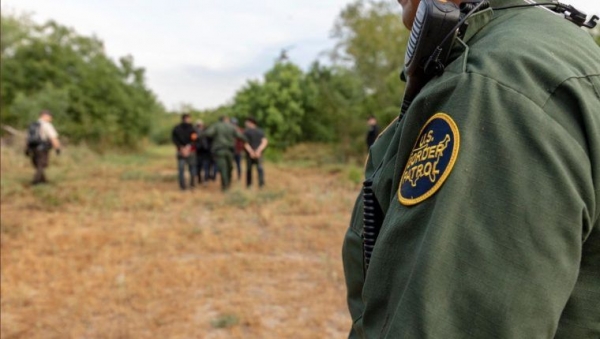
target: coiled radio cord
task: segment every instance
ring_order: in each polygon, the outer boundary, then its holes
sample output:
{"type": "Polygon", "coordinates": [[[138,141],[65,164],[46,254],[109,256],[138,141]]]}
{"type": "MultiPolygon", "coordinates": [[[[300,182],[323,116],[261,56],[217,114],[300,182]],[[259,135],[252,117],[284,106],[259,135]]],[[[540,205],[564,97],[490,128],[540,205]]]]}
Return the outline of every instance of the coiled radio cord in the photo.
{"type": "Polygon", "coordinates": [[[366,180],[363,184],[363,204],[364,208],[363,213],[363,255],[365,271],[365,275],[369,266],[372,255],[383,221],[383,213],[374,193],[372,180],[366,180]]]}

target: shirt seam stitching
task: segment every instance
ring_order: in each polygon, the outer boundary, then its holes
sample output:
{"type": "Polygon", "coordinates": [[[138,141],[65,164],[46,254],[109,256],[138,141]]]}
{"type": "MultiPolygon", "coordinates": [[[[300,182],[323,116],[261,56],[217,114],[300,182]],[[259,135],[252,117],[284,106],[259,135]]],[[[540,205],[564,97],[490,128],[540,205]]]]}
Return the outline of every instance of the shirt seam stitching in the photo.
{"type": "MultiPolygon", "coordinates": [[[[522,97],[525,98],[543,112],[546,113],[545,107],[549,100],[559,87],[567,81],[572,79],[577,78],[581,79],[599,75],[594,74],[577,77],[570,77],[566,79],[556,86],[554,88],[544,101],[543,105],[539,104],[534,100],[525,94],[516,89],[511,86],[489,76],[478,72],[471,72],[467,71],[462,74],[470,74],[481,77],[517,94],[522,97]]],[[[571,139],[577,143],[582,151],[587,154],[587,151],[582,147],[578,143],[563,126],[550,115],[546,114],[546,117],[561,129],[567,133],[571,139]]],[[[458,73],[457,76],[461,76],[458,73]]]]}

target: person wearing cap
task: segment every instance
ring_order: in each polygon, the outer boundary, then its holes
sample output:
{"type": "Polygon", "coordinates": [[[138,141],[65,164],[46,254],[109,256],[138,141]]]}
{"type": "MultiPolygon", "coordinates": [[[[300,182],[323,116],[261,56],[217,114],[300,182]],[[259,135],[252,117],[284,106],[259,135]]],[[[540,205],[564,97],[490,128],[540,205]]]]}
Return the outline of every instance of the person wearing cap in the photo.
{"type": "Polygon", "coordinates": [[[51,149],[55,149],[56,154],[59,155],[61,150],[61,144],[59,140],[59,135],[52,123],[53,117],[50,111],[44,109],[40,114],[36,123],[39,133],[41,143],[34,145],[28,145],[27,154],[31,156],[32,163],[35,169],[35,173],[32,183],[34,185],[42,184],[47,182],[45,171],[49,164],[49,154],[51,149]]]}
{"type": "Polygon", "coordinates": [[[252,117],[248,117],[245,121],[246,128],[243,134],[246,136],[247,142],[245,148],[247,152],[246,161],[246,186],[251,188],[252,182],[252,168],[256,166],[258,174],[259,187],[263,187],[265,183],[263,163],[263,157],[262,159],[263,152],[268,145],[268,141],[262,129],[258,128],[256,120],[252,117]]]}
{"type": "Polygon", "coordinates": [[[221,179],[221,189],[224,191],[228,190],[231,184],[231,178],[233,167],[235,139],[241,139],[246,141],[246,137],[237,130],[231,123],[229,117],[225,116],[221,116],[218,121],[210,126],[200,135],[212,138],[211,151],[215,160],[221,179]]]}

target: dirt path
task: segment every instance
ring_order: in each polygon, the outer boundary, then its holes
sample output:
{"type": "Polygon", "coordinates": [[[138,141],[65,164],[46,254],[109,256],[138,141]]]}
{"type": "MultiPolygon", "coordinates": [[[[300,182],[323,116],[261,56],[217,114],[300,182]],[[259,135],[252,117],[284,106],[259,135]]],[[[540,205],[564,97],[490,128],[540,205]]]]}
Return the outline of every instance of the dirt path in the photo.
{"type": "Polygon", "coordinates": [[[139,156],[96,156],[79,149],[56,160],[49,175],[56,182],[48,186],[31,188],[26,184],[31,172],[25,158],[4,147],[2,151],[2,227],[1,256],[2,311],[1,336],[6,338],[343,338],[350,324],[344,300],[345,290],[340,256],[341,244],[357,188],[338,172],[267,164],[267,188],[246,190],[240,182],[235,182],[230,193],[222,194],[216,182],[187,193],[176,188],[174,160],[169,153],[161,149],[139,156]]]}

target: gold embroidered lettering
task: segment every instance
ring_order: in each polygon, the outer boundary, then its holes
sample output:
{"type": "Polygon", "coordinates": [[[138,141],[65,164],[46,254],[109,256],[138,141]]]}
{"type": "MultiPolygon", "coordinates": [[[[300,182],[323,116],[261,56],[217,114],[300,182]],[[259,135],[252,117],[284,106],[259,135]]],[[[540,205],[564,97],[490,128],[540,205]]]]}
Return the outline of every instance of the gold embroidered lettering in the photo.
{"type": "Polygon", "coordinates": [[[429,131],[426,135],[423,135],[420,139],[418,148],[414,149],[409,158],[407,167],[402,176],[401,185],[409,181],[412,187],[416,187],[418,181],[422,178],[428,178],[432,184],[437,181],[440,171],[437,167],[440,158],[443,157],[451,138],[450,134],[446,134],[442,141],[437,144],[430,145],[434,140],[433,131],[429,131]]]}
{"type": "Polygon", "coordinates": [[[432,170],[433,165],[431,164],[433,163],[429,162],[424,165],[423,174],[425,175],[423,176],[430,177],[432,170]]]}
{"type": "Polygon", "coordinates": [[[419,143],[419,148],[426,146],[434,140],[433,135],[433,131],[429,131],[426,135],[422,136],[419,143]]]}

